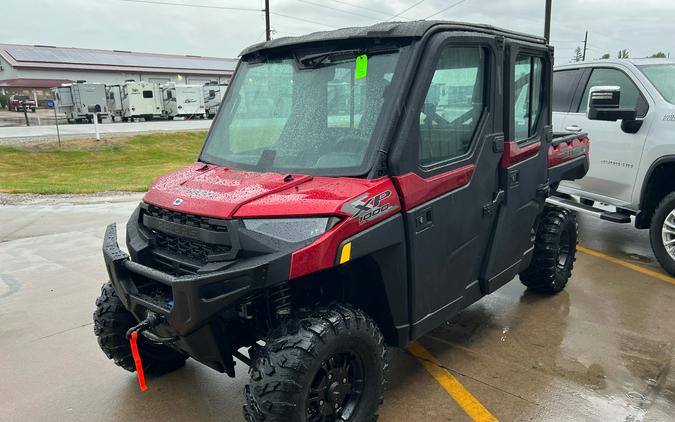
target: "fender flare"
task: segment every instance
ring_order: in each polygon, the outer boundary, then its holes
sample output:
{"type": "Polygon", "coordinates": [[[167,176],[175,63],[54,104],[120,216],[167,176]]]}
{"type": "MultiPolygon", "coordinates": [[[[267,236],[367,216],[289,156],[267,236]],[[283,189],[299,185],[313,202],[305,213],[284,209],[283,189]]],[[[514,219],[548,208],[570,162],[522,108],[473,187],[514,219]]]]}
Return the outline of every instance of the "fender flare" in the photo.
{"type": "Polygon", "coordinates": [[[647,187],[655,169],[659,166],[666,163],[675,163],[675,154],[663,155],[665,156],[660,157],[653,162],[646,173],[642,184],[639,205],[640,210],[643,210],[646,202],[647,187]]]}

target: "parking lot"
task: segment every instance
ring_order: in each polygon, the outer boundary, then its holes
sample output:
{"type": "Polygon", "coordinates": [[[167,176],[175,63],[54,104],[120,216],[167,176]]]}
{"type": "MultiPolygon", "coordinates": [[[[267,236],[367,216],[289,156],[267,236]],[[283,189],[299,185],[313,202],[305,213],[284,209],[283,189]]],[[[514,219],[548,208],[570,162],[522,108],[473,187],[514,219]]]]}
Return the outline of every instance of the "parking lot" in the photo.
{"type": "MultiPolygon", "coordinates": [[[[516,280],[470,307],[405,350],[390,349],[390,380],[380,413],[382,421],[449,420],[587,420],[664,421],[675,415],[675,322],[671,316],[675,292],[675,280],[662,274],[651,253],[647,234],[629,227],[580,217],[581,247],[569,288],[552,298],[531,293],[516,280]]],[[[81,198],[0,198],[7,204],[0,206],[0,281],[0,373],[4,374],[0,389],[0,420],[84,421],[99,420],[241,420],[242,393],[248,375],[240,362],[236,380],[190,361],[184,368],[161,378],[149,378],[149,392],[139,392],[135,375],[117,368],[100,352],[94,336],[91,316],[105,273],[100,250],[104,226],[113,221],[123,224],[142,195],[136,194],[81,198]]]]}

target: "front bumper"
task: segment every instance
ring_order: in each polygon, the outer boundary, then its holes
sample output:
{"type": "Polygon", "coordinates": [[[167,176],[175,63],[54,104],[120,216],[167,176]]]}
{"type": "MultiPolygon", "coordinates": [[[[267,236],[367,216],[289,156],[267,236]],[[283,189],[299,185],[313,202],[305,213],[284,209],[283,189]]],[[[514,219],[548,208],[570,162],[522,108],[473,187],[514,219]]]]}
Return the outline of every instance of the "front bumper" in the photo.
{"type": "Polygon", "coordinates": [[[174,345],[198,360],[222,372],[228,368],[227,362],[231,361],[231,353],[240,346],[235,339],[228,339],[224,323],[228,318],[237,319],[236,304],[260,289],[286,281],[278,278],[283,274],[287,278],[290,259],[289,252],[279,252],[237,262],[225,270],[202,274],[175,276],[132,261],[127,253],[119,249],[115,223],[107,227],[103,243],[103,256],[110,280],[125,307],[140,321],[146,317],[148,311],[152,311],[162,316],[166,322],[153,330],[161,337],[177,337],[178,341],[174,345]],[[155,286],[167,293],[161,301],[148,293],[148,286],[155,286]]]}

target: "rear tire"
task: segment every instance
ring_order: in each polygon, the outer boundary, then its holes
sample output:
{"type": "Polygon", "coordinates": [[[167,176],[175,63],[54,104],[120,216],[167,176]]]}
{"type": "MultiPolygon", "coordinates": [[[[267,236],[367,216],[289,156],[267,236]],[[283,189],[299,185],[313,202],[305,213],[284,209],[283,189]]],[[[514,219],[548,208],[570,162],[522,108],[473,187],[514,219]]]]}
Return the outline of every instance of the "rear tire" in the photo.
{"type": "Polygon", "coordinates": [[[657,207],[652,219],[650,229],[650,240],[653,251],[658,261],[664,270],[675,277],[675,243],[668,245],[671,248],[666,247],[666,242],[675,241],[675,191],[666,196],[657,207]]]}
{"type": "Polygon", "coordinates": [[[571,276],[575,259],[578,230],[575,214],[563,208],[546,206],[541,216],[536,235],[533,256],[529,267],[520,274],[521,282],[532,290],[548,294],[554,294],[563,290],[571,276]]]}
{"type": "Polygon", "coordinates": [[[291,318],[268,340],[266,346],[251,350],[253,364],[249,370],[251,379],[245,390],[244,417],[249,422],[273,422],[322,420],[375,421],[377,417],[377,410],[383,399],[387,357],[383,337],[374,321],[361,310],[345,305],[332,305],[305,315],[291,318]],[[319,419],[322,411],[327,419],[319,419]]]}
{"type": "MultiPolygon", "coordinates": [[[[102,287],[101,295],[96,301],[96,309],[93,314],[94,324],[94,331],[100,347],[109,359],[113,360],[115,364],[130,372],[135,372],[135,366],[129,342],[125,337],[127,330],[138,323],[132,314],[125,308],[110,282],[106,282],[102,287]]],[[[178,369],[184,365],[188,356],[167,346],[152,344],[141,335],[138,339],[137,343],[143,366],[144,373],[155,375],[161,375],[178,369]]]]}

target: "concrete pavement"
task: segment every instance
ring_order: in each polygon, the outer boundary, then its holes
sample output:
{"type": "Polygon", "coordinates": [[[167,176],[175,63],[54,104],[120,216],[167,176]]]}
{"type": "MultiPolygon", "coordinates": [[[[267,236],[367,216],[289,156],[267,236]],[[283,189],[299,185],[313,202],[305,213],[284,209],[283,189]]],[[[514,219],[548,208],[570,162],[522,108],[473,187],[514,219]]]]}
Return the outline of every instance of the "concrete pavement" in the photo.
{"type": "MultiPolygon", "coordinates": [[[[529,292],[516,280],[470,307],[419,341],[435,358],[440,367],[446,369],[499,420],[668,421],[675,413],[675,322],[672,317],[675,286],[590,255],[579,253],[569,288],[552,298],[529,292]]],[[[141,196],[137,194],[126,197],[42,201],[0,206],[0,403],[0,421],[79,421],[160,420],[241,421],[242,392],[248,375],[240,362],[235,380],[192,361],[176,373],[148,380],[150,391],[140,394],[135,376],[118,368],[101,353],[94,337],[91,316],[100,285],[106,278],[100,251],[105,224],[116,221],[120,230],[141,196]]],[[[380,421],[472,420],[410,353],[392,348],[390,355],[392,370],[380,421]]],[[[657,270],[645,233],[581,216],[582,244],[657,270]]]]}
{"type": "MultiPolygon", "coordinates": [[[[169,132],[199,130],[208,130],[213,120],[197,120],[188,120],[159,121],[127,123],[105,123],[99,124],[99,130],[102,137],[109,136],[153,132],[169,132]]],[[[24,143],[33,139],[48,141],[57,139],[56,125],[47,126],[13,127],[0,127],[0,146],[10,146],[24,143]]],[[[73,124],[59,125],[59,131],[62,138],[93,137],[95,133],[95,125],[91,124],[73,124]]]]}

